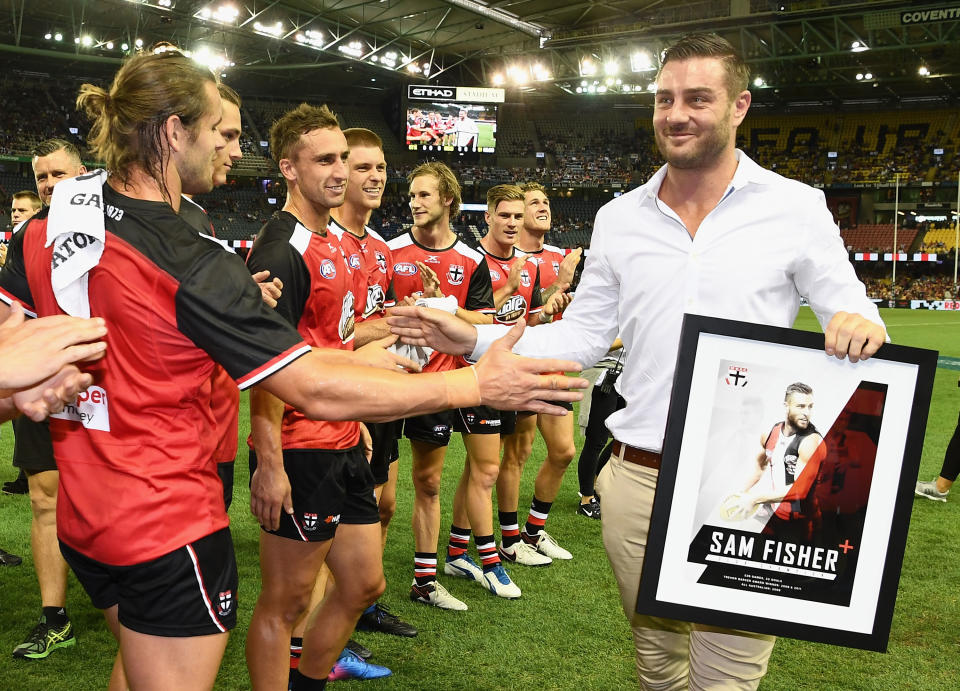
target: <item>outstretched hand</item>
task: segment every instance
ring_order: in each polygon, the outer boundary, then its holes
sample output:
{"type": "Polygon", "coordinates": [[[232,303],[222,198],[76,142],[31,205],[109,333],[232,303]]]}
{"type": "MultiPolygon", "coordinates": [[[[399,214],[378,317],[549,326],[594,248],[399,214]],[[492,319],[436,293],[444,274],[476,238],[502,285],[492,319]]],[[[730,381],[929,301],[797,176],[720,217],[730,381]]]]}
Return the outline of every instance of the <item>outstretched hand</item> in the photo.
{"type": "Polygon", "coordinates": [[[398,306],[391,309],[387,321],[392,333],[398,336],[402,343],[424,347],[429,347],[440,352],[452,355],[469,355],[476,346],[477,331],[473,325],[442,310],[423,307],[398,306]]]}
{"type": "Polygon", "coordinates": [[[563,372],[582,370],[578,362],[556,359],[535,359],[522,357],[512,353],[512,349],[522,335],[525,326],[523,322],[519,322],[501,338],[495,341],[476,365],[482,403],[503,410],[525,410],[562,416],[567,414],[567,410],[550,402],[571,402],[581,400],[584,395],[576,390],[588,388],[589,384],[584,378],[564,376],[563,372]]]}
{"type": "Polygon", "coordinates": [[[270,270],[264,270],[251,275],[254,281],[260,289],[263,302],[269,307],[274,308],[277,306],[277,302],[282,294],[283,282],[278,278],[274,278],[269,281],[270,270]]]}
{"type": "Polygon", "coordinates": [[[398,336],[393,333],[383,338],[372,341],[354,351],[355,355],[363,362],[359,364],[395,371],[401,369],[413,372],[420,372],[422,368],[419,364],[388,349],[397,342],[398,336]]]}

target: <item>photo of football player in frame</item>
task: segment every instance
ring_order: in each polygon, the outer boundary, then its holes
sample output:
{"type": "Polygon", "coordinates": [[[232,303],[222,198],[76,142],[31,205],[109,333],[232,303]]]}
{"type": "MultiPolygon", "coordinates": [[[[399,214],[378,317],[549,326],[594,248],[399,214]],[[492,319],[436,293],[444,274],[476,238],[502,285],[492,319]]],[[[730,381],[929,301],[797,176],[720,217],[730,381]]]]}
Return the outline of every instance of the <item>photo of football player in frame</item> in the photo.
{"type": "Polygon", "coordinates": [[[685,316],[637,607],[638,613],[877,651],[886,650],[906,539],[938,353],[886,343],[868,361],[853,363],[825,355],[823,334],[692,315],[685,316]]]}

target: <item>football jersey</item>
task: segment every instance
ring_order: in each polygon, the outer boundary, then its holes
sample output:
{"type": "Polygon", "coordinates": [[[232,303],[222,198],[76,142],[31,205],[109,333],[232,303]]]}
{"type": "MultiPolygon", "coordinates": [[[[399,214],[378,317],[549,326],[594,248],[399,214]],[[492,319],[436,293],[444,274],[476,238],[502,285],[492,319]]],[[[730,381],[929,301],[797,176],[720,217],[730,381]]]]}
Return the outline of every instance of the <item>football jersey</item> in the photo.
{"type": "MultiPolygon", "coordinates": [[[[321,235],[306,228],[290,212],[278,211],[259,232],[247,261],[251,273],[266,270],[283,282],[283,291],[276,308],[277,312],[296,328],[306,342],[313,346],[346,350],[353,350],[355,316],[354,295],[356,283],[338,239],[330,233],[321,235]]],[[[325,421],[311,420],[291,406],[285,406],[281,432],[283,449],[343,450],[354,447],[359,441],[359,423],[355,421],[325,421]]]]}
{"type": "MultiPolygon", "coordinates": [[[[221,482],[212,459],[217,441],[211,406],[211,379],[216,361],[245,389],[279,370],[311,350],[296,331],[264,303],[241,260],[200,236],[165,203],[128,198],[105,184],[102,197],[106,235],[101,261],[88,272],[90,313],[107,320],[107,352],[101,360],[80,365],[94,376],[94,385],[49,421],[60,477],[57,511],[57,537],[71,548],[106,564],[129,565],[154,559],[228,526],[221,482]]],[[[46,246],[46,210],[13,237],[6,265],[0,271],[0,297],[8,302],[15,299],[40,316],[62,314],[51,287],[51,262],[55,252],[62,263],[70,261],[69,247],[46,246]]]]}
{"type": "MultiPolygon", "coordinates": [[[[398,301],[408,296],[421,297],[423,289],[422,278],[415,262],[420,262],[428,266],[436,273],[442,295],[455,297],[460,308],[492,315],[495,311],[490,275],[482,254],[458,240],[448,247],[439,249],[431,249],[418,244],[410,231],[387,242],[393,256],[393,286],[398,301]]],[[[434,352],[423,371],[446,371],[461,366],[461,360],[450,355],[434,352]]]]}
{"type": "MultiPolygon", "coordinates": [[[[539,282],[539,269],[528,257],[521,271],[520,284],[517,291],[503,303],[494,316],[495,323],[512,325],[519,321],[526,321],[530,314],[538,314],[542,309],[541,292],[539,282]]],[[[495,293],[507,283],[511,267],[518,255],[514,248],[509,258],[503,258],[492,254],[481,245],[479,249],[485,256],[490,274],[492,289],[495,293]]]]}
{"type": "Polygon", "coordinates": [[[532,252],[526,252],[517,248],[516,253],[527,256],[540,268],[540,280],[541,288],[545,290],[549,288],[558,278],[560,269],[560,264],[564,258],[570,253],[570,249],[565,249],[550,245],[544,244],[540,250],[532,252]]]}
{"type": "MultiPolygon", "coordinates": [[[[219,439],[213,459],[219,463],[234,461],[238,450],[239,418],[239,390],[227,372],[218,365],[212,376],[212,409],[219,439]]],[[[220,244],[226,251],[234,252],[226,242],[216,239],[212,223],[205,209],[187,196],[182,195],[179,216],[196,230],[202,236],[220,244]]]]}
{"type": "Polygon", "coordinates": [[[359,321],[383,317],[385,310],[395,305],[395,299],[392,286],[393,266],[391,252],[385,240],[369,227],[364,227],[364,237],[357,237],[332,218],[327,229],[339,239],[349,266],[358,278],[357,307],[356,312],[359,321]]]}

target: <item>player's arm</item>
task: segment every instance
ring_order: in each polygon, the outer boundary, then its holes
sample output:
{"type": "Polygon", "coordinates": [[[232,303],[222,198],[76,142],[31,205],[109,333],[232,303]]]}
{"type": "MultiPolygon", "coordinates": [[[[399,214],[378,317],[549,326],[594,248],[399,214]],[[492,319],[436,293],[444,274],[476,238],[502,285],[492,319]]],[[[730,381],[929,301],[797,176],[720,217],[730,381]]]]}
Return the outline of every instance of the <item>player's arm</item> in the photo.
{"type": "Polygon", "coordinates": [[[546,402],[580,400],[583,394],[563,389],[581,389],[587,386],[586,380],[547,373],[580,370],[575,362],[552,359],[533,360],[513,355],[510,350],[522,333],[523,324],[519,324],[491,346],[488,353],[474,366],[446,372],[409,375],[373,368],[331,363],[328,357],[330,350],[315,349],[258,382],[258,386],[303,412],[312,419],[385,421],[462,407],[486,405],[505,410],[528,410],[565,415],[565,410],[546,402]]]}
{"type": "Polygon", "coordinates": [[[751,496],[756,504],[777,504],[783,501],[790,501],[804,498],[811,487],[819,469],[819,463],[825,454],[825,449],[822,445],[822,437],[818,434],[810,434],[800,444],[794,475],[795,481],[789,485],[777,491],[757,493],[751,496]],[[810,472],[804,473],[804,469],[811,463],[810,472]]]}
{"type": "Polygon", "coordinates": [[[477,266],[471,275],[464,300],[464,304],[457,309],[456,316],[463,321],[473,325],[484,324],[493,324],[496,310],[490,273],[485,259],[481,259],[477,266]]]}
{"type": "Polygon", "coordinates": [[[291,487],[284,469],[281,434],[282,420],[285,408],[284,403],[265,389],[256,386],[251,389],[250,400],[250,420],[252,444],[257,457],[257,467],[250,479],[250,510],[260,524],[269,530],[278,530],[281,512],[293,514],[291,487]]]}

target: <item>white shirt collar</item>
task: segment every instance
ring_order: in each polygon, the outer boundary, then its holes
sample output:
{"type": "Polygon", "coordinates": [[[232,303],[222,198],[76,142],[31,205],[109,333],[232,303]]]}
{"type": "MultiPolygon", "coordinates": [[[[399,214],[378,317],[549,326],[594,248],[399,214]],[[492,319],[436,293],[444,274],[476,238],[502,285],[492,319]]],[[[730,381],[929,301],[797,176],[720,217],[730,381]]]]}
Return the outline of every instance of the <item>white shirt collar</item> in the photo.
{"type": "MultiPolygon", "coordinates": [[[[731,181],[726,194],[752,184],[769,184],[774,174],[762,168],[746,155],[742,150],[736,149],[735,153],[738,161],[738,166],[731,181]]],[[[668,165],[665,164],[651,177],[649,181],[638,189],[640,196],[639,204],[643,204],[648,200],[655,203],[656,198],[667,172],[668,165]]]]}

